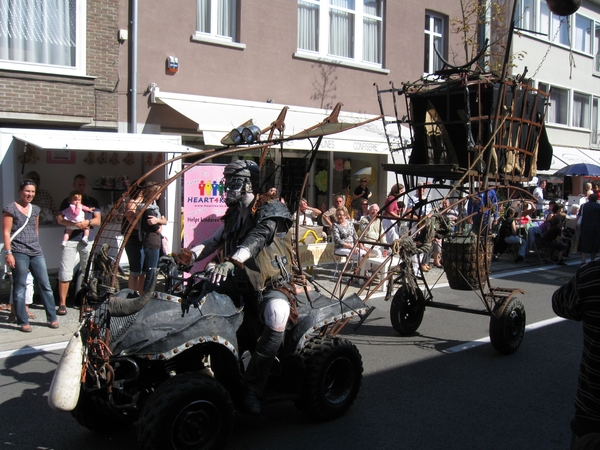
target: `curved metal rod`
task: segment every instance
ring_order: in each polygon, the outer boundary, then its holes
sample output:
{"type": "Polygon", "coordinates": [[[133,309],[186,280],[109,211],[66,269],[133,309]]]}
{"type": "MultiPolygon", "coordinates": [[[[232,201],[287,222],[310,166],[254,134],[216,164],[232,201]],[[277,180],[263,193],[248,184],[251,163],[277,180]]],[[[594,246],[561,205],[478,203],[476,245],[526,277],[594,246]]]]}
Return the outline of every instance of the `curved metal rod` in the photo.
{"type": "Polygon", "coordinates": [[[481,59],[487,50],[489,41],[489,38],[486,38],[483,46],[479,53],[470,61],[462,65],[458,66],[449,63],[440,53],[434,44],[434,50],[436,54],[440,59],[444,65],[456,70],[463,70],[468,68],[472,65],[478,60],[481,59]]]}

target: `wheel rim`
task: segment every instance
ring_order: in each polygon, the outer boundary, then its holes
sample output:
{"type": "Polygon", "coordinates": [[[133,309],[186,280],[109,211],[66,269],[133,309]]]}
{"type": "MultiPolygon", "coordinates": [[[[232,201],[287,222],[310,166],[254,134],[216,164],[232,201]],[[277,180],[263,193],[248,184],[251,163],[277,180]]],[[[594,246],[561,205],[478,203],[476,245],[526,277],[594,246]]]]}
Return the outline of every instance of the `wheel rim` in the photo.
{"type": "Polygon", "coordinates": [[[338,357],[328,368],[324,378],[324,395],[327,401],[333,404],[339,404],[345,401],[349,396],[352,390],[354,382],[354,373],[352,361],[345,357],[338,357]]]}
{"type": "Polygon", "coordinates": [[[210,448],[218,436],[221,428],[221,421],[218,409],[213,403],[204,400],[200,400],[189,403],[185,406],[174,419],[171,433],[173,447],[177,449],[195,449],[210,448]]]}
{"type": "Polygon", "coordinates": [[[409,325],[419,318],[419,313],[420,307],[419,300],[405,292],[400,301],[399,314],[399,319],[404,323],[409,325]]]}
{"type": "Polygon", "coordinates": [[[417,303],[414,299],[404,297],[401,302],[400,313],[400,318],[403,322],[410,323],[413,321],[416,315],[417,303]]]}
{"type": "Polygon", "coordinates": [[[521,334],[523,326],[523,317],[519,309],[515,309],[511,311],[509,317],[508,315],[507,328],[510,336],[514,338],[519,336],[521,334]]]}

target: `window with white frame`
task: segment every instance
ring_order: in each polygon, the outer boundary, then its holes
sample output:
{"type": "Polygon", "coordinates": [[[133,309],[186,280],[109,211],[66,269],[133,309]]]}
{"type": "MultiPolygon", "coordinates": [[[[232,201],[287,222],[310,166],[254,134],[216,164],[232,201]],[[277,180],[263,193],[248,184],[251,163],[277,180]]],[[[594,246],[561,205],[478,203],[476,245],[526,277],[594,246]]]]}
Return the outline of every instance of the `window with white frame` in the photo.
{"type": "Polygon", "coordinates": [[[445,16],[426,11],[425,20],[424,58],[424,73],[429,74],[434,72],[443,68],[443,63],[436,51],[446,59],[447,57],[446,40],[445,36],[447,19],[445,16]]]}
{"type": "Polygon", "coordinates": [[[536,29],[536,19],[537,13],[536,0],[519,0],[517,8],[516,26],[520,29],[528,31],[532,31],[536,29]]]}
{"type": "Polygon", "coordinates": [[[596,146],[600,146],[600,98],[594,96],[592,102],[592,116],[591,131],[592,129],[590,144],[596,146]]]}
{"type": "Polygon", "coordinates": [[[559,16],[551,13],[550,32],[550,39],[555,43],[560,44],[568,47],[570,43],[569,38],[569,16],[559,16]]]}
{"type": "Polygon", "coordinates": [[[347,60],[358,64],[366,63],[381,66],[382,60],[383,0],[298,0],[298,53],[303,54],[313,54],[326,58],[344,61],[347,60]]]}
{"type": "Polygon", "coordinates": [[[560,88],[543,83],[539,83],[539,89],[550,93],[549,103],[546,115],[546,122],[555,124],[568,125],[569,107],[569,90],[562,88],[560,88]]]}
{"type": "Polygon", "coordinates": [[[85,75],[86,25],[86,0],[0,0],[0,68],[4,69],[57,74],[85,75]]]}
{"type": "MultiPolygon", "coordinates": [[[[538,37],[545,36],[546,39],[557,44],[568,46],[570,45],[570,17],[560,16],[551,13],[548,7],[546,0],[518,0],[517,9],[517,25],[521,30],[535,32],[538,37]]],[[[574,27],[581,26],[581,30],[575,31],[575,39],[580,38],[580,43],[583,48],[591,42],[589,42],[591,29],[588,27],[587,31],[588,35],[588,43],[585,42],[585,23],[586,19],[582,17],[579,24],[574,27]]]]}
{"type": "Polygon", "coordinates": [[[600,23],[595,22],[594,44],[594,49],[595,53],[594,58],[594,71],[596,72],[600,72],[600,23]]]}
{"type": "Polygon", "coordinates": [[[578,14],[575,17],[574,37],[573,46],[574,49],[588,54],[592,54],[592,30],[594,30],[594,21],[578,14]]]}
{"type": "Polygon", "coordinates": [[[572,120],[572,126],[581,128],[590,129],[590,95],[576,92],[573,95],[572,120]]]}
{"type": "Polygon", "coordinates": [[[197,0],[197,35],[210,37],[226,41],[235,42],[237,39],[237,0],[197,0]]]}

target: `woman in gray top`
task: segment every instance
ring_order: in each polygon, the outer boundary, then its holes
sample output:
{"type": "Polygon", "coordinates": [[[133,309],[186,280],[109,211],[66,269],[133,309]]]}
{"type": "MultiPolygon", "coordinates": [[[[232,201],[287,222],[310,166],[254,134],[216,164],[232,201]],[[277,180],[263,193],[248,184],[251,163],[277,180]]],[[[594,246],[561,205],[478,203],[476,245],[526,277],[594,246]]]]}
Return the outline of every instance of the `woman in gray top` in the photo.
{"type": "Polygon", "coordinates": [[[25,180],[19,185],[20,199],[4,207],[2,216],[4,249],[6,264],[12,269],[13,277],[13,306],[18,324],[22,332],[31,332],[25,301],[27,275],[30,270],[40,289],[48,323],[51,328],[60,328],[56,314],[54,297],[49,279],[45,260],[39,240],[39,235],[38,231],[40,208],[31,203],[36,194],[36,186],[33,180],[25,180]]]}

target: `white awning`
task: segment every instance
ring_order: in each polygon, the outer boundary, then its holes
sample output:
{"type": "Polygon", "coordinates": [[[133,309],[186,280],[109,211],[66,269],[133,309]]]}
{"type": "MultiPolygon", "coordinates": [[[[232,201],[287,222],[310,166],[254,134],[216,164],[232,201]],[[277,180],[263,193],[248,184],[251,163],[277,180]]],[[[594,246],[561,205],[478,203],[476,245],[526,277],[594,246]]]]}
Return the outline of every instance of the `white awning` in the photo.
{"type": "Polygon", "coordinates": [[[181,145],[181,138],[177,136],[141,134],[109,133],[74,131],[24,130],[14,129],[12,135],[16,139],[44,150],[108,151],[139,152],[186,153],[198,150],[193,148],[181,145]]]}
{"type": "Polygon", "coordinates": [[[568,147],[553,146],[553,156],[563,162],[564,165],[555,170],[558,170],[567,165],[579,163],[589,163],[598,165],[600,161],[599,157],[593,153],[598,153],[600,156],[600,152],[596,152],[592,150],[568,147]]]}
{"type": "Polygon", "coordinates": [[[571,147],[553,146],[553,156],[550,169],[543,171],[538,171],[538,175],[552,175],[557,171],[565,166],[582,162],[599,165],[600,163],[600,151],[594,150],[577,148],[571,147]]]}
{"type": "MultiPolygon", "coordinates": [[[[265,129],[276,120],[285,105],[192,95],[162,92],[157,89],[152,94],[151,102],[158,104],[164,104],[198,124],[198,131],[202,131],[205,145],[220,146],[222,138],[233,129],[251,119],[260,129],[265,129]]],[[[350,130],[324,137],[320,147],[321,150],[342,152],[388,154],[389,150],[383,127],[383,122],[379,120],[350,130]]],[[[285,136],[291,136],[321,122],[330,114],[328,110],[295,106],[290,106],[285,117],[285,136]]],[[[357,123],[377,116],[363,114],[347,113],[342,111],[339,116],[340,122],[357,123]]],[[[310,141],[305,139],[283,143],[285,148],[311,150],[310,141]]],[[[402,126],[406,132],[405,139],[409,139],[409,128],[402,126]]]]}

